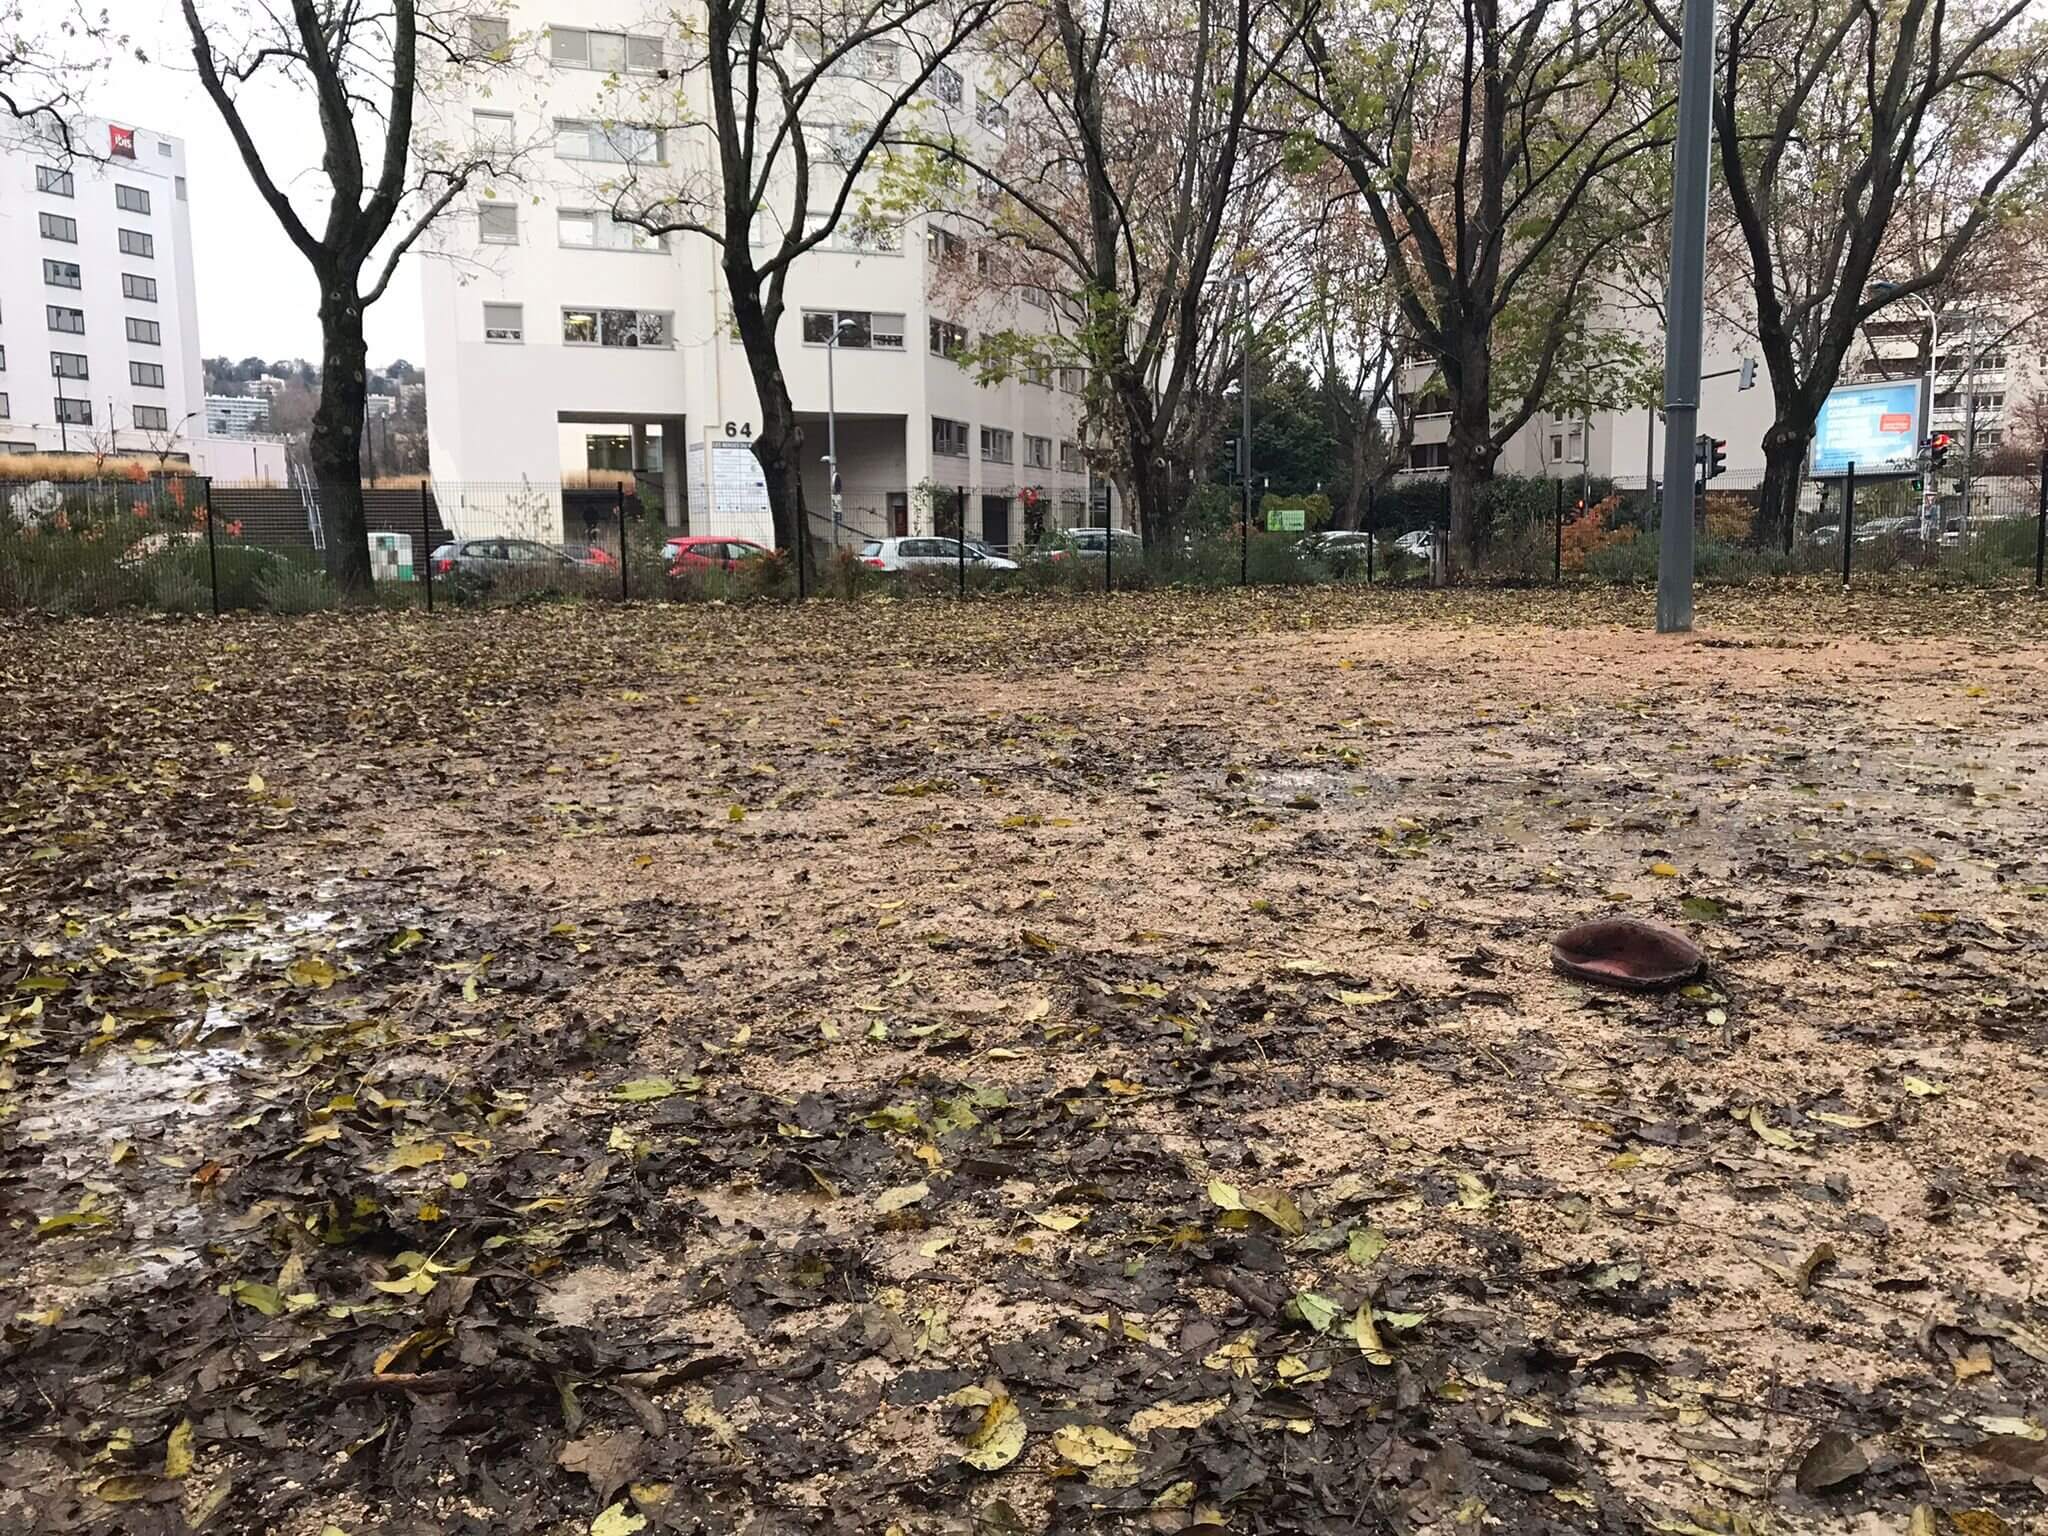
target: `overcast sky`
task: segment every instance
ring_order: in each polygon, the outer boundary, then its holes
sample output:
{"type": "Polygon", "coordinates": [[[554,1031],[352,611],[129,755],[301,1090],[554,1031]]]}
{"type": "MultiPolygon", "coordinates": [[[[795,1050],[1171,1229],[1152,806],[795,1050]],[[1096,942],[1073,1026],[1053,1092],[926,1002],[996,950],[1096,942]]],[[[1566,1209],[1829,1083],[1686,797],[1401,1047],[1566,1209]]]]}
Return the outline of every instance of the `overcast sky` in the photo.
{"type": "MultiPolygon", "coordinates": [[[[123,0],[113,11],[151,62],[121,61],[91,83],[87,106],[95,115],[181,137],[187,144],[200,339],[205,355],[320,358],[316,290],[308,265],[256,192],[227,129],[198,81],[177,0],[123,0]]],[[[319,133],[310,98],[279,93],[264,101],[257,136],[275,176],[287,182],[302,210],[314,210],[305,173],[318,168],[319,133]]],[[[409,258],[366,320],[369,361],[378,366],[400,357],[423,363],[423,314],[416,260],[409,258]]]]}

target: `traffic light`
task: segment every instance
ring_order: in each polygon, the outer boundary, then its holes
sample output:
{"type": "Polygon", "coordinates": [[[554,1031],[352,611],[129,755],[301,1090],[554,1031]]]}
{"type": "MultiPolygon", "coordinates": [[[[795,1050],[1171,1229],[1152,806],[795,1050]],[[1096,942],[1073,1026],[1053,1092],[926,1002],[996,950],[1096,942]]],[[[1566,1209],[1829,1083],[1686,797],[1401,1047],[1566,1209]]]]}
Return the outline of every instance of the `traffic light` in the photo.
{"type": "Polygon", "coordinates": [[[1753,388],[1756,382],[1756,359],[1749,357],[1743,357],[1739,360],[1738,381],[1738,391],[1746,391],[1753,388]]]}
{"type": "Polygon", "coordinates": [[[1699,457],[1702,480],[1711,480],[1725,471],[1727,442],[1702,435],[1700,439],[1699,457]]]}
{"type": "Polygon", "coordinates": [[[1930,468],[1938,470],[1943,466],[1953,441],[1951,434],[1943,432],[1932,434],[1927,441],[1927,455],[1930,468]]]}

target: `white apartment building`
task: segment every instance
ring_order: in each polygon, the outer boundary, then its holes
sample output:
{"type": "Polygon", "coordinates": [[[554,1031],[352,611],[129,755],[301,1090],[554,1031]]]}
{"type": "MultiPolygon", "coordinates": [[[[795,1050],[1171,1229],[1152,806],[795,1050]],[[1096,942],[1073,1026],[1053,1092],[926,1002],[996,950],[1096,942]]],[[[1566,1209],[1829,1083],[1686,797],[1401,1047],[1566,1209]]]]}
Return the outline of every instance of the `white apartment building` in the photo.
{"type": "MultiPolygon", "coordinates": [[[[469,98],[440,104],[446,130],[535,148],[520,184],[485,188],[441,228],[425,277],[429,455],[444,514],[463,530],[546,532],[560,513],[558,483],[621,458],[660,477],[668,524],[771,541],[764,490],[750,449],[759,403],[731,319],[717,243],[693,233],[654,238],[610,219],[607,182],[629,163],[635,175],[709,164],[700,131],[662,131],[619,122],[635,85],[655,86],[675,41],[636,27],[626,0],[515,0],[501,21],[520,61],[473,85],[469,98]]],[[[1042,293],[974,282],[981,255],[954,220],[920,215],[889,229],[847,227],[792,267],[779,343],[781,363],[805,432],[805,495],[814,539],[833,536],[826,454],[828,396],[834,405],[845,539],[933,531],[936,490],[964,489],[966,533],[998,546],[1023,539],[1028,504],[1052,527],[1083,522],[1090,483],[1078,440],[1081,375],[1071,372],[983,387],[956,358],[983,328],[1021,329],[1051,324],[1042,293]]],[[[932,106],[976,134],[1003,133],[1005,115],[965,58],[930,81],[932,106]]],[[[857,121],[911,62],[906,51],[875,43],[849,63],[844,112],[857,121]]],[[[702,70],[685,77],[698,123],[712,116],[702,70]]],[[[776,210],[764,204],[762,229],[780,231],[776,210]]],[[[835,111],[829,90],[817,113],[835,111]]]]}
{"type": "Polygon", "coordinates": [[[268,432],[271,402],[267,396],[230,396],[209,394],[204,397],[205,418],[209,435],[221,437],[246,436],[268,432]]]}
{"type": "MultiPolygon", "coordinates": [[[[1622,410],[1542,410],[1509,439],[1496,464],[1497,473],[1575,480],[1583,476],[1612,480],[1617,486],[1639,488],[1663,479],[1666,438],[1660,412],[1651,406],[1622,410]]],[[[1753,489],[1763,478],[1762,441],[1774,418],[1772,397],[1759,359],[1755,386],[1746,392],[1739,388],[1741,358],[1757,356],[1754,342],[1710,316],[1705,327],[1698,431],[1727,442],[1727,468],[1714,483],[1717,489],[1753,489]]],[[[1414,411],[1413,443],[1407,474],[1442,474],[1448,470],[1449,406],[1431,362],[1406,367],[1400,387],[1405,409],[1414,411]]],[[[1663,334],[1661,316],[1638,306],[1615,304],[1603,309],[1601,322],[1631,329],[1661,358],[1663,334]]]]}
{"type": "Polygon", "coordinates": [[[273,444],[268,455],[244,442],[229,451],[207,434],[184,141],[144,128],[95,119],[73,125],[79,152],[67,154],[29,126],[11,122],[0,136],[0,453],[131,454],[189,464],[195,471],[252,478],[282,475],[283,453],[273,444]]]}
{"type": "Polygon", "coordinates": [[[1928,307],[1905,303],[1892,306],[1864,326],[1862,342],[1844,367],[1844,382],[1923,378],[1929,373],[1930,326],[1933,351],[1933,399],[1926,411],[1929,432],[1948,432],[1960,447],[1973,439],[1979,455],[1994,454],[2004,443],[2009,425],[2023,403],[2040,389],[2039,320],[2020,320],[2005,304],[1988,303],[1945,305],[1938,314],[1928,307]]]}

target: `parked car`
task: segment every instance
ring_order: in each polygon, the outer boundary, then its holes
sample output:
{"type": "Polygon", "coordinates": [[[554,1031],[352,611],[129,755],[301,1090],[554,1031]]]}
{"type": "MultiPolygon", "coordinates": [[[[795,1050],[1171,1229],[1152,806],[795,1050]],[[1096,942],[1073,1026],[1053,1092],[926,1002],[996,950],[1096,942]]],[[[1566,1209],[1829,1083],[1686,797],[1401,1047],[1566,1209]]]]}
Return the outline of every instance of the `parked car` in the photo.
{"type": "Polygon", "coordinates": [[[536,540],[496,537],[457,540],[437,547],[431,555],[433,578],[484,590],[505,583],[537,590],[571,582],[586,570],[559,548],[536,540]]]}
{"type": "Polygon", "coordinates": [[[1017,571],[1019,567],[1016,561],[992,554],[971,540],[963,544],[952,537],[927,537],[872,538],[863,544],[858,555],[861,564],[873,569],[894,573],[920,569],[957,568],[963,559],[968,566],[979,571],[1017,571]]]}
{"type": "Polygon", "coordinates": [[[771,553],[766,547],[750,540],[727,536],[683,536],[669,539],[664,545],[663,558],[673,576],[716,569],[731,573],[742,561],[758,558],[771,553]]]}
{"type": "Polygon", "coordinates": [[[616,568],[618,558],[613,552],[601,545],[577,542],[563,544],[557,547],[578,565],[590,568],[616,568]]]}
{"type": "Polygon", "coordinates": [[[1373,536],[1360,530],[1330,530],[1306,535],[1295,544],[1296,558],[1317,562],[1335,575],[1346,575],[1366,567],[1373,536]]]}
{"type": "Polygon", "coordinates": [[[1127,530],[1110,530],[1098,527],[1075,527],[1050,536],[1046,551],[1048,559],[1059,561],[1071,558],[1086,560],[1104,559],[1110,548],[1108,541],[1113,531],[1115,539],[1114,552],[1118,560],[1139,561],[1144,555],[1144,545],[1140,536],[1127,530]]]}
{"type": "Polygon", "coordinates": [[[1434,529],[1418,529],[1402,535],[1392,542],[1395,550],[1409,557],[1426,563],[1432,560],[1436,541],[1436,534],[1434,529]]]}

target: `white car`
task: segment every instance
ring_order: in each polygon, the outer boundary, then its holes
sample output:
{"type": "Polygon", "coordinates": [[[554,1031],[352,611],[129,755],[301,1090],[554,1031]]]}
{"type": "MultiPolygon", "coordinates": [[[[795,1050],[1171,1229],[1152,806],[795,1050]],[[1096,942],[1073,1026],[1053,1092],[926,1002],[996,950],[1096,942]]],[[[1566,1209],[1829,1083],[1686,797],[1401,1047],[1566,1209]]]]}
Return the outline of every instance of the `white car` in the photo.
{"type": "MultiPolygon", "coordinates": [[[[951,537],[913,536],[868,540],[860,549],[858,558],[864,566],[886,572],[958,568],[963,561],[962,544],[951,537]]],[[[990,553],[971,540],[964,545],[964,565],[975,571],[1015,571],[1019,569],[1017,562],[990,553]]]]}
{"type": "Polygon", "coordinates": [[[1436,536],[1433,529],[1419,529],[1403,535],[1394,541],[1394,548],[1403,554],[1420,561],[1427,562],[1432,559],[1436,536]]]}

